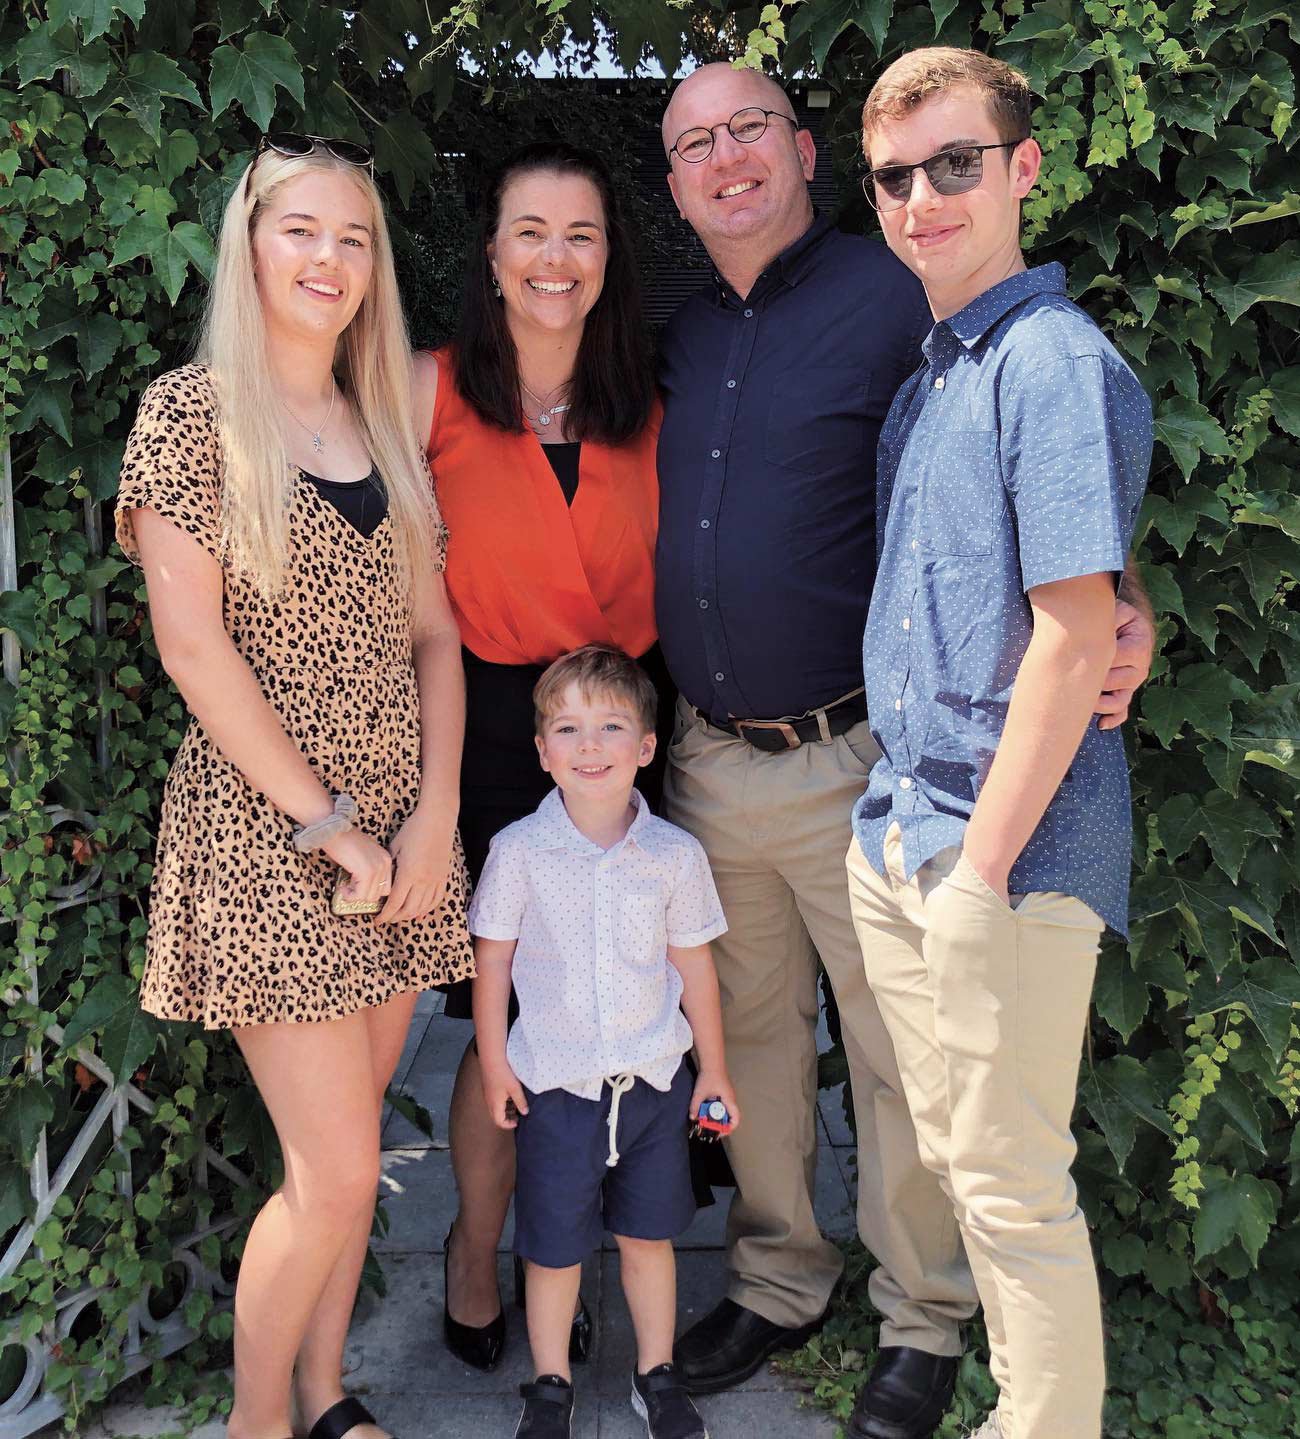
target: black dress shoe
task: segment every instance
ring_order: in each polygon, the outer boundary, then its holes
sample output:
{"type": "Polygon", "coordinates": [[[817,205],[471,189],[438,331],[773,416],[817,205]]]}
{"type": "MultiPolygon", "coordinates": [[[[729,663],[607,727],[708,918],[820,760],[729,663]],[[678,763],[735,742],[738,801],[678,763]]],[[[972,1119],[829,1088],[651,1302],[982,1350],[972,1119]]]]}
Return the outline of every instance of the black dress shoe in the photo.
{"type": "Polygon", "coordinates": [[[859,1395],[846,1430],[851,1439],[929,1439],[946,1413],[953,1394],[959,1361],[956,1357],[936,1356],[915,1348],[901,1346],[882,1348],[868,1382],[859,1395]]]}
{"type": "Polygon", "coordinates": [[[443,1327],[445,1345],[453,1355],[469,1366],[485,1371],[494,1369],[500,1358],[505,1345],[506,1327],[504,1312],[500,1310],[496,1317],[485,1326],[470,1326],[453,1319],[449,1310],[449,1286],[448,1282],[449,1252],[454,1227],[448,1232],[444,1245],[444,1294],[443,1327]]]}
{"type": "Polygon", "coordinates": [[[679,1338],[674,1345],[674,1360],[687,1392],[694,1394],[714,1393],[733,1387],[751,1377],[775,1351],[798,1349],[824,1325],[826,1314],[803,1326],[785,1327],[774,1323],[729,1299],[723,1299],[713,1310],[679,1338]]]}

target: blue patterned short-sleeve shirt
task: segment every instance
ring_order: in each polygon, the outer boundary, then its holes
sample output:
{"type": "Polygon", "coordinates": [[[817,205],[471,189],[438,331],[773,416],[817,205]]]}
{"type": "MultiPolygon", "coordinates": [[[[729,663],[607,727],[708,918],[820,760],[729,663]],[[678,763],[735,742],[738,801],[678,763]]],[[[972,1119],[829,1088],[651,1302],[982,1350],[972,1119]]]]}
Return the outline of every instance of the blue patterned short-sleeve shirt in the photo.
{"type": "MultiPolygon", "coordinates": [[[[1012,276],[933,328],[923,345],[924,363],[896,395],[881,435],[878,462],[879,562],[864,641],[864,673],[872,729],[883,753],[854,812],[855,833],[870,864],[883,874],[885,832],[898,822],[908,877],[946,846],[959,845],[1002,734],[1012,690],[1033,629],[1027,591],[1036,585],[1103,572],[1122,573],[1147,478],[1152,442],[1151,404],[1132,371],[1090,318],[1066,297],[1063,267],[1053,263],[1012,276]]],[[[1131,814],[1127,766],[1121,734],[1091,725],[1052,803],[1010,873],[1011,892],[1058,891],[1078,897],[1120,934],[1127,930],[1131,814]]]]}

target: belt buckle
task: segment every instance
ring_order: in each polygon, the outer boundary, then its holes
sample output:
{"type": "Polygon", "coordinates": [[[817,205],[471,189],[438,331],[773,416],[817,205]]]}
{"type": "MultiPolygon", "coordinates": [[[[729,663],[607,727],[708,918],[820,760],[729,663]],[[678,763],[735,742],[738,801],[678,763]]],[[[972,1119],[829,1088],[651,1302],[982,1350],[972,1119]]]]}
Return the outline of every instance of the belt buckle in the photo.
{"type": "Polygon", "coordinates": [[[791,722],[784,721],[733,720],[733,724],[741,739],[745,738],[743,731],[747,728],[774,730],[780,733],[785,740],[788,749],[795,749],[801,747],[803,742],[791,722]]]}

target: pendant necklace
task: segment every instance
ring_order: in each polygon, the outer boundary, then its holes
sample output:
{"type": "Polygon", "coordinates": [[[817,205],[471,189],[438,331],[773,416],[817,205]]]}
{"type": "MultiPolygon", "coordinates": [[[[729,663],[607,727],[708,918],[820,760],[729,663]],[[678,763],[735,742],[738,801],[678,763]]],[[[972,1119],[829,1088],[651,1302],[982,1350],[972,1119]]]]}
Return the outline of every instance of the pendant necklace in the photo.
{"type": "MultiPolygon", "coordinates": [[[[543,404],[540,397],[525,384],[521,378],[520,385],[526,395],[532,398],[537,405],[539,412],[536,417],[529,416],[525,413],[527,418],[543,427],[548,427],[552,422],[554,417],[568,411],[571,407],[571,403],[556,404],[548,407],[543,404]]],[[[564,389],[562,385],[556,389],[564,389]]]]}
{"type": "Polygon", "coordinates": [[[331,400],[325,418],[319,427],[314,428],[298,418],[281,397],[281,403],[292,419],[311,435],[314,452],[322,452],[325,443],[322,437],[322,433],[330,421],[337,396],[338,388],[336,383],[332,389],[331,400]]]}

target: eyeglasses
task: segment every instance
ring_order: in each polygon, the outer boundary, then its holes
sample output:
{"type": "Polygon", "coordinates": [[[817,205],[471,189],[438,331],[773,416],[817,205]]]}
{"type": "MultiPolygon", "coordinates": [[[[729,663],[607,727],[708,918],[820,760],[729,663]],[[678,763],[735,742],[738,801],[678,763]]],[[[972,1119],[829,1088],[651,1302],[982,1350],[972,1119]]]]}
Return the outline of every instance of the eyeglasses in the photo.
{"type": "MultiPolygon", "coordinates": [[[[757,107],[748,107],[736,112],[724,125],[733,139],[740,143],[751,144],[761,139],[765,132],[770,117],[777,116],[786,120],[798,130],[798,122],[790,115],[757,107]]],[[[674,143],[669,152],[669,159],[674,153],[686,163],[700,163],[708,158],[714,146],[715,131],[723,125],[716,125],[710,128],[696,127],[683,132],[674,143]]]]}
{"type": "Polygon", "coordinates": [[[914,171],[923,169],[930,185],[939,195],[950,196],[970,191],[978,187],[982,179],[982,158],[985,151],[1017,147],[1022,140],[995,144],[954,146],[913,165],[888,165],[871,170],[862,180],[864,194],[874,209],[880,212],[888,212],[904,206],[911,197],[914,171]]]}
{"type": "Polygon", "coordinates": [[[319,148],[324,150],[335,158],[346,163],[369,169],[373,175],[373,150],[361,143],[345,139],[283,132],[270,132],[262,136],[258,144],[255,159],[268,149],[288,158],[300,158],[309,155],[319,148]]]}

